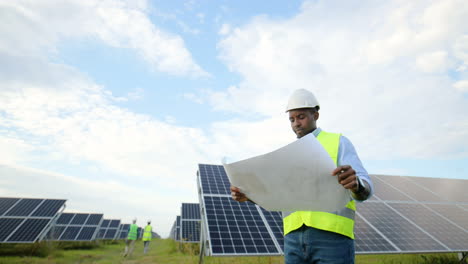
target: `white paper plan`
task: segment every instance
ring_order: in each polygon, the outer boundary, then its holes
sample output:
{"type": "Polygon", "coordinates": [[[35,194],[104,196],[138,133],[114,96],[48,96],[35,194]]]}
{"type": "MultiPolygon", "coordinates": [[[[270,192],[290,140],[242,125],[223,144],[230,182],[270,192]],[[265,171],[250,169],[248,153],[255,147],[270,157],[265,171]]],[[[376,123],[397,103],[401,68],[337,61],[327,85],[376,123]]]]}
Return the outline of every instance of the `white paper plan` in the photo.
{"type": "Polygon", "coordinates": [[[342,187],[338,182],[336,176],[330,175],[336,166],[326,151],[312,133],[311,133],[281,148],[269,153],[229,164],[223,164],[231,184],[239,188],[250,199],[265,209],[271,211],[318,211],[333,212],[343,208],[350,199],[350,192],[342,187]]]}

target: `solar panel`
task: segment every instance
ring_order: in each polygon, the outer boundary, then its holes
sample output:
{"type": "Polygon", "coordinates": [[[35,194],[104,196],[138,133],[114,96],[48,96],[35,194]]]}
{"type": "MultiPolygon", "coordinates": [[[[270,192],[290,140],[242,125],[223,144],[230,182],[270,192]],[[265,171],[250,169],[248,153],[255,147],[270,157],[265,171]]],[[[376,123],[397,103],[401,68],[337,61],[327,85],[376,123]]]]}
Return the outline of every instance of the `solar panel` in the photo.
{"type": "Polygon", "coordinates": [[[181,220],[180,222],[181,217],[179,216],[177,216],[176,219],[176,224],[175,239],[176,241],[180,241],[180,236],[181,220]]]}
{"type": "MultiPolygon", "coordinates": [[[[356,203],[358,207],[355,224],[355,245],[357,254],[382,253],[456,252],[468,251],[468,203],[467,180],[377,175],[371,175],[375,189],[375,196],[364,203],[356,203]]],[[[222,166],[199,164],[198,183],[201,212],[201,239],[206,255],[267,255],[282,254],[284,240],[282,232],[282,218],[280,212],[269,212],[251,203],[238,203],[232,200],[229,189],[229,182],[222,166]]]]}
{"type": "Polygon", "coordinates": [[[170,238],[176,240],[176,223],[177,221],[175,220],[171,228],[170,234],[170,238]]]}
{"type": "Polygon", "coordinates": [[[181,210],[181,215],[180,219],[181,223],[180,230],[180,236],[181,236],[180,240],[183,242],[199,242],[200,238],[200,208],[199,204],[195,203],[182,203],[181,210]]]}
{"type": "MultiPolygon", "coordinates": [[[[363,218],[364,218],[382,234],[397,247],[398,251],[405,252],[430,252],[445,251],[448,249],[443,245],[435,240],[423,230],[403,217],[386,204],[374,202],[366,202],[358,205],[358,210],[363,218]]],[[[360,234],[356,234],[357,237],[360,234]]]]}
{"type": "Polygon", "coordinates": [[[66,241],[90,241],[95,240],[99,229],[100,223],[102,222],[103,214],[75,213],[62,213],[56,222],[48,232],[47,237],[49,240],[66,241]]]}
{"type": "Polygon", "coordinates": [[[456,251],[465,249],[468,245],[468,232],[461,228],[452,224],[443,217],[435,214],[429,209],[420,204],[392,204],[390,206],[395,209],[405,217],[420,227],[430,235],[431,235],[433,239],[439,241],[446,246],[449,250],[456,251]]]}
{"type": "Polygon", "coordinates": [[[118,239],[125,239],[127,238],[130,226],[130,224],[121,224],[119,230],[118,239]]]}
{"type": "Polygon", "coordinates": [[[56,220],[58,212],[65,207],[64,206],[66,200],[56,199],[14,198],[0,197],[0,243],[31,243],[42,240],[45,235],[51,227],[51,223],[56,220]]]}
{"type": "Polygon", "coordinates": [[[407,177],[395,176],[391,176],[383,177],[379,175],[374,177],[382,180],[386,183],[392,186],[398,190],[404,193],[408,196],[414,198],[414,200],[422,202],[446,202],[446,200],[425,188],[408,179],[407,177]]]}
{"type": "Polygon", "coordinates": [[[268,212],[251,203],[239,203],[232,200],[229,189],[230,185],[229,181],[223,167],[219,165],[215,165],[199,164],[198,179],[198,185],[200,196],[200,205],[202,208],[202,224],[201,228],[202,242],[206,244],[206,254],[211,255],[278,255],[282,254],[283,235],[282,234],[282,220],[279,212],[268,212]]]}
{"type": "Polygon", "coordinates": [[[466,189],[468,185],[468,180],[460,179],[446,179],[438,178],[416,177],[404,177],[410,180],[432,192],[448,201],[453,202],[464,203],[468,203],[468,193],[466,189]]]}
{"type": "Polygon", "coordinates": [[[99,238],[108,240],[106,239],[112,240],[117,238],[117,235],[120,228],[120,224],[121,220],[117,220],[113,219],[114,220],[108,219],[104,219],[99,232],[99,238]]]}
{"type": "Polygon", "coordinates": [[[368,223],[358,214],[356,218],[354,230],[355,230],[355,249],[356,253],[386,253],[399,251],[394,247],[390,241],[389,241],[381,234],[368,223]]]}
{"type": "Polygon", "coordinates": [[[378,177],[373,177],[371,176],[373,181],[374,189],[374,196],[379,198],[380,200],[395,201],[414,201],[414,199],[410,197],[396,188],[386,183],[378,177]]]}

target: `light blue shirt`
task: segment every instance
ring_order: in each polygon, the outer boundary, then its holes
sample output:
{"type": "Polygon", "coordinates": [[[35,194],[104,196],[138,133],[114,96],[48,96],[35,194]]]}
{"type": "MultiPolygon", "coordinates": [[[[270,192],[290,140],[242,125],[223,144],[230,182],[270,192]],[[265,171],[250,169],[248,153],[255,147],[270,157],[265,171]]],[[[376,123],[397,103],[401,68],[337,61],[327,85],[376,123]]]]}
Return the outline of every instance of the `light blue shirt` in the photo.
{"type": "MultiPolygon", "coordinates": [[[[366,186],[368,186],[370,190],[370,195],[369,193],[368,200],[372,196],[373,192],[373,185],[371,180],[366,170],[363,166],[353,145],[349,139],[341,135],[340,140],[337,160],[338,166],[349,165],[355,170],[356,174],[361,180],[365,182],[366,186]]],[[[315,137],[319,135],[322,130],[321,128],[317,128],[312,132],[315,137]]]]}

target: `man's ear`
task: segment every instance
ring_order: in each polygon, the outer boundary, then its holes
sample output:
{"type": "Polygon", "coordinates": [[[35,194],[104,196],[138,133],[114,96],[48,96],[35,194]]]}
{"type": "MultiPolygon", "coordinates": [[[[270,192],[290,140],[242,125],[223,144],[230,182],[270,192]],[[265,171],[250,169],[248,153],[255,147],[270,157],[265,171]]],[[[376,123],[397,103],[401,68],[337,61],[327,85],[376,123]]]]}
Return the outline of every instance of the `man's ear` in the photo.
{"type": "Polygon", "coordinates": [[[314,117],[315,121],[317,121],[319,117],[319,112],[317,111],[314,112],[314,117]]]}

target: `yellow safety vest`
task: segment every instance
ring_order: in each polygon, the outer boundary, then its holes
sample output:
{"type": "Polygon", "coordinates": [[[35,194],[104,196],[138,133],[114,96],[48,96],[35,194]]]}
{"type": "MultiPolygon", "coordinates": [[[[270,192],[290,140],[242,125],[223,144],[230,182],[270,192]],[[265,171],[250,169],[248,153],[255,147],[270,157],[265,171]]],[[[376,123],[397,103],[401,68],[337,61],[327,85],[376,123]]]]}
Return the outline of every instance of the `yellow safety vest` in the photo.
{"type": "Polygon", "coordinates": [[[143,236],[142,240],[145,241],[151,241],[152,235],[152,227],[149,225],[147,225],[144,230],[143,236]]]}
{"type": "MultiPolygon", "coordinates": [[[[283,219],[284,235],[285,235],[299,228],[304,224],[307,226],[319,229],[337,233],[347,236],[354,239],[354,221],[356,208],[355,201],[350,198],[350,200],[344,208],[332,213],[316,211],[299,211],[293,212],[288,215],[288,213],[283,213],[283,219]]],[[[338,151],[341,134],[331,133],[321,131],[317,137],[317,139],[325,149],[336,165],[337,163],[338,151]]]]}
{"type": "Polygon", "coordinates": [[[135,240],[137,239],[138,227],[136,224],[131,224],[130,227],[127,238],[129,240],[135,240]]]}

